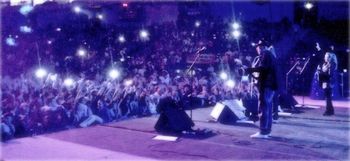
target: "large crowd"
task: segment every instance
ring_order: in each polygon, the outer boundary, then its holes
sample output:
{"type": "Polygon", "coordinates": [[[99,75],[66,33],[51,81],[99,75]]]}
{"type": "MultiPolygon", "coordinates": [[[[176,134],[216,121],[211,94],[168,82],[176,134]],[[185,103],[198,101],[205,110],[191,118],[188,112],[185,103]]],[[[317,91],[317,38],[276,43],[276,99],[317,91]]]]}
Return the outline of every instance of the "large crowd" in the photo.
{"type": "Polygon", "coordinates": [[[115,26],[92,25],[72,24],[64,25],[57,28],[48,25],[47,30],[43,29],[29,34],[15,33],[11,35],[19,35],[18,46],[4,46],[3,63],[3,75],[1,83],[2,96],[1,111],[1,132],[3,140],[19,137],[34,135],[60,130],[83,127],[131,118],[157,114],[156,107],[161,98],[169,96],[180,102],[184,108],[207,107],[223,100],[245,97],[251,90],[244,78],[244,67],[250,66],[255,56],[255,49],[251,47],[251,43],[259,38],[266,37],[273,32],[276,37],[274,41],[278,41],[283,34],[289,30],[289,22],[283,21],[269,30],[261,31],[259,25],[260,21],[254,24],[245,24],[244,33],[238,43],[230,33],[230,22],[222,19],[203,18],[201,26],[183,27],[175,22],[166,22],[159,24],[153,24],[146,27],[150,36],[145,40],[133,35],[138,35],[138,30],[124,30],[126,42],[120,42],[118,33],[122,32],[122,28],[115,26]],[[203,53],[215,55],[214,60],[194,65],[192,69],[188,71],[189,67],[192,62],[187,59],[189,55],[195,56],[204,45],[207,49],[203,53]],[[38,67],[37,62],[48,70],[48,74],[42,78],[36,78],[34,70],[38,67]],[[111,68],[120,70],[120,78],[114,79],[108,78],[108,72],[111,68]],[[87,54],[83,57],[76,54],[77,48],[85,48],[87,54]],[[73,81],[69,84],[65,84],[65,79],[69,77],[73,81]],[[222,79],[221,72],[226,72],[228,78],[222,79]],[[31,42],[33,38],[37,39],[36,43],[31,42]]]}

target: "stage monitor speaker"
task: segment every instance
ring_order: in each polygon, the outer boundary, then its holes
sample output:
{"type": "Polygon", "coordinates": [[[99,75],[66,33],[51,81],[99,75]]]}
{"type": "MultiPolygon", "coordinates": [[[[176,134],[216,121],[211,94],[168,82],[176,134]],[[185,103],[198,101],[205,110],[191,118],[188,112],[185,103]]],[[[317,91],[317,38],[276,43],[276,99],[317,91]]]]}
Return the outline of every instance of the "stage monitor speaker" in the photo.
{"type": "Polygon", "coordinates": [[[166,97],[166,98],[161,99],[157,107],[157,110],[160,114],[159,118],[155,126],[155,129],[159,132],[179,132],[191,130],[191,127],[195,125],[194,124],[190,117],[188,116],[184,110],[179,108],[174,100],[170,97],[166,97]]]}
{"type": "Polygon", "coordinates": [[[216,104],[213,109],[210,115],[213,118],[217,121],[221,123],[226,124],[234,123],[238,120],[245,118],[244,112],[245,108],[243,106],[241,101],[237,100],[227,100],[216,104]]]}

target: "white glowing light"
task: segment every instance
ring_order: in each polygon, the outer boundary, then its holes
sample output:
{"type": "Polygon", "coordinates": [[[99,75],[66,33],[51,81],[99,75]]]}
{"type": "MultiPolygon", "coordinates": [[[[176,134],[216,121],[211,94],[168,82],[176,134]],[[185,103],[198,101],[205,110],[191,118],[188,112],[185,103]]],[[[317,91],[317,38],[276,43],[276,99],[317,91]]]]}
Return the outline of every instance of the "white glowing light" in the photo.
{"type": "Polygon", "coordinates": [[[181,71],[182,70],[178,69],[177,68],[176,73],[180,73],[181,71]]]}
{"type": "Polygon", "coordinates": [[[201,25],[200,21],[196,21],[195,23],[195,27],[199,27],[201,25]]]}
{"type": "Polygon", "coordinates": [[[16,42],[14,38],[10,37],[6,38],[6,44],[9,46],[16,46],[16,42]]]}
{"type": "Polygon", "coordinates": [[[24,33],[31,33],[32,32],[32,28],[28,26],[20,26],[20,31],[24,33]]]}
{"type": "Polygon", "coordinates": [[[64,85],[68,87],[73,85],[74,84],[74,80],[71,78],[66,78],[63,83],[64,85]]]}
{"type": "Polygon", "coordinates": [[[52,44],[52,41],[50,40],[47,41],[48,44],[52,44]]]}
{"type": "Polygon", "coordinates": [[[256,46],[256,43],[253,43],[252,41],[251,46],[255,47],[253,46],[256,46]]]}
{"type": "Polygon", "coordinates": [[[97,14],[97,18],[101,20],[105,17],[101,14],[97,14]]]}
{"type": "Polygon", "coordinates": [[[226,84],[229,88],[233,88],[235,86],[235,82],[232,80],[228,80],[227,82],[226,80],[226,84]]]}
{"type": "Polygon", "coordinates": [[[86,50],[84,49],[78,49],[77,53],[79,57],[80,56],[82,57],[86,56],[86,50]]]}
{"type": "Polygon", "coordinates": [[[132,85],[133,81],[134,80],[128,79],[130,80],[125,80],[124,84],[125,86],[129,86],[132,85]]]}
{"type": "Polygon", "coordinates": [[[313,4],[309,2],[306,2],[304,6],[306,9],[311,10],[309,9],[313,8],[313,4]]]}
{"type": "Polygon", "coordinates": [[[60,32],[61,30],[61,28],[59,27],[55,29],[57,30],[55,31],[60,32]]]}
{"type": "Polygon", "coordinates": [[[343,69],[343,72],[346,73],[347,71],[347,69],[343,69]]]}
{"type": "Polygon", "coordinates": [[[36,77],[41,78],[45,77],[47,75],[47,71],[45,69],[41,68],[37,69],[35,73],[36,77]]]}
{"type": "Polygon", "coordinates": [[[123,57],[119,59],[121,60],[119,61],[124,62],[125,60],[125,58],[123,57]]]}
{"type": "Polygon", "coordinates": [[[127,3],[123,3],[122,6],[124,7],[128,7],[128,4],[127,3]]]}
{"type": "Polygon", "coordinates": [[[116,79],[120,76],[120,72],[119,71],[115,69],[111,69],[108,74],[111,79],[116,79]]]}
{"type": "Polygon", "coordinates": [[[235,21],[232,25],[232,27],[235,31],[236,30],[240,28],[240,24],[236,22],[235,21]]]}
{"type": "Polygon", "coordinates": [[[122,35],[121,34],[118,38],[118,40],[120,43],[124,43],[126,41],[124,36],[122,35]]]}
{"type": "Polygon", "coordinates": [[[30,13],[33,9],[33,6],[29,5],[26,5],[22,6],[19,10],[20,13],[24,15],[26,15],[30,13]]]}
{"type": "Polygon", "coordinates": [[[83,10],[78,6],[76,6],[73,8],[74,12],[79,13],[83,10]]]}
{"type": "Polygon", "coordinates": [[[224,80],[226,80],[228,77],[227,73],[223,72],[220,73],[220,78],[224,80]]]}
{"type": "Polygon", "coordinates": [[[241,32],[237,30],[236,30],[232,32],[233,37],[236,39],[237,39],[241,36],[241,32]]]}
{"type": "Polygon", "coordinates": [[[141,30],[139,34],[142,39],[147,39],[149,35],[148,31],[145,30],[141,30]]]}

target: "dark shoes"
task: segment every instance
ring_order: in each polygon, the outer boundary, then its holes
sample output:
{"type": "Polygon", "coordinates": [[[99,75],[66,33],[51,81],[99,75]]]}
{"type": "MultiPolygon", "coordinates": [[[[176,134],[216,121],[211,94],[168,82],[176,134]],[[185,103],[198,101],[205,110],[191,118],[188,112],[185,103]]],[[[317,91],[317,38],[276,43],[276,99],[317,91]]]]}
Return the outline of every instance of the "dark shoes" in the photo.
{"type": "Polygon", "coordinates": [[[323,116],[329,116],[334,115],[334,111],[329,112],[331,111],[327,111],[325,112],[324,112],[323,116]]]}
{"type": "Polygon", "coordinates": [[[250,115],[252,116],[249,116],[249,120],[254,121],[252,122],[257,122],[259,120],[259,116],[254,115],[250,115]]]}

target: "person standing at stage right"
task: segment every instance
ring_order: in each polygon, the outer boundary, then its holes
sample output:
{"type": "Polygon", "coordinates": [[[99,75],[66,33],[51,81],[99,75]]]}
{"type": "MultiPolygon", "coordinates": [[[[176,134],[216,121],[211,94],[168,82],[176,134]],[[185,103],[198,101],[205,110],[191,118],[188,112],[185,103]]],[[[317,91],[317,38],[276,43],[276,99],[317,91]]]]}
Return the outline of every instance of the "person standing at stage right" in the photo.
{"type": "Polygon", "coordinates": [[[330,52],[326,52],[324,59],[324,64],[323,62],[322,66],[318,66],[319,77],[319,81],[321,86],[324,91],[326,99],[326,110],[323,115],[325,116],[329,116],[334,115],[334,110],[332,102],[332,89],[334,85],[334,77],[336,73],[337,67],[337,59],[335,54],[330,52]]]}
{"type": "Polygon", "coordinates": [[[277,83],[276,56],[268,49],[268,45],[265,41],[261,40],[256,46],[256,50],[259,56],[257,61],[257,65],[253,68],[248,68],[246,72],[251,73],[258,72],[258,77],[259,103],[259,109],[262,114],[260,118],[260,131],[250,136],[252,138],[267,138],[270,136],[272,125],[272,115],[273,99],[275,92],[277,89],[277,83]]]}

